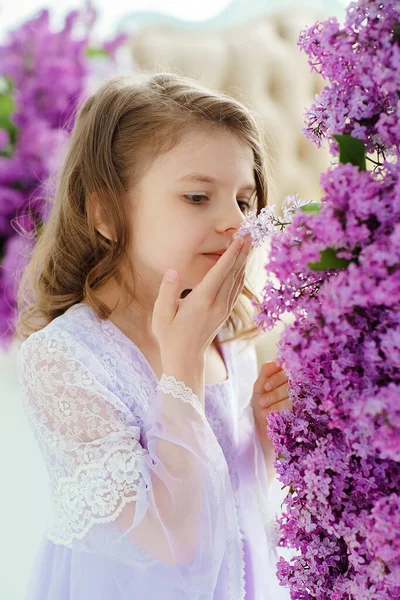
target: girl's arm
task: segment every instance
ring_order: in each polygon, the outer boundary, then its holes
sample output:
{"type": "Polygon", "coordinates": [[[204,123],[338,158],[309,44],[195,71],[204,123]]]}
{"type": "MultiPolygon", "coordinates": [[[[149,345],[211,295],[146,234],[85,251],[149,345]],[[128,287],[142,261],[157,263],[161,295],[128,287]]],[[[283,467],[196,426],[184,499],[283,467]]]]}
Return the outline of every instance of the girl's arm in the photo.
{"type": "MultiPolygon", "coordinates": [[[[199,597],[211,600],[223,562],[229,560],[232,569],[222,569],[223,576],[229,578],[233,590],[241,586],[240,560],[240,536],[237,530],[234,499],[225,457],[205,417],[202,403],[190,387],[177,377],[185,377],[194,387],[202,385],[202,368],[170,361],[154,392],[133,365],[119,364],[121,370],[132,369],[130,391],[141,390],[138,398],[124,398],[124,403],[114,392],[115,384],[99,359],[66,331],[50,332],[43,330],[32,335],[22,346],[18,358],[18,374],[26,412],[38,441],[50,475],[54,513],[46,536],[54,543],[70,548],[71,580],[76,590],[96,570],[94,577],[123,586],[126,598],[142,597],[173,599],[199,597]],[[140,412],[143,423],[127,406],[137,407],[147,393],[148,409],[140,412]]],[[[114,597],[111,591],[103,597],[114,597]]]]}

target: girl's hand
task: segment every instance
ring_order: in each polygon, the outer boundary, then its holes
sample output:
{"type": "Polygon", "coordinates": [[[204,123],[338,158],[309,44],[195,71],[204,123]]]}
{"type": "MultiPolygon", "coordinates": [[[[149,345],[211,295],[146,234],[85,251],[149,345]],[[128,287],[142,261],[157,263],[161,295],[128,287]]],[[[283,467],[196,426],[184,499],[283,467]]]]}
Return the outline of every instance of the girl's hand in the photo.
{"type": "Polygon", "coordinates": [[[223,255],[207,273],[201,282],[184,299],[180,299],[181,285],[178,273],[176,281],[168,281],[164,276],[154,307],[152,318],[152,330],[159,344],[161,352],[161,357],[173,355],[192,358],[200,356],[204,357],[207,349],[231,313],[244,284],[246,264],[251,247],[250,235],[243,240],[239,239],[234,240],[223,255]]]}
{"type": "Polygon", "coordinates": [[[269,361],[262,364],[259,375],[253,387],[253,394],[251,400],[255,422],[260,431],[265,432],[267,424],[266,419],[270,412],[287,408],[293,410],[292,403],[288,395],[288,378],[281,367],[277,365],[274,361],[269,361]]]}

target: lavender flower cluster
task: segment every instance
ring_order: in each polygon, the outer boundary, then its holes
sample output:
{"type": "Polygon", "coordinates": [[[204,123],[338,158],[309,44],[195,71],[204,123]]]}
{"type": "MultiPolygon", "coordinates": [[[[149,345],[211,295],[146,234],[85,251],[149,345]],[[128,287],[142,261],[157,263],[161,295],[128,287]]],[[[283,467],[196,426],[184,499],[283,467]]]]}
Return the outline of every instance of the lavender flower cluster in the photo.
{"type": "Polygon", "coordinates": [[[48,199],[48,179],[57,171],[68,135],[73,125],[73,117],[79,102],[85,94],[87,80],[91,75],[91,56],[97,52],[108,55],[112,63],[116,49],[126,40],[124,36],[116,36],[115,40],[107,41],[99,48],[89,47],[90,35],[97,15],[89,2],[84,12],[73,11],[67,15],[63,28],[56,32],[51,27],[49,11],[45,10],[10,34],[6,43],[0,47],[0,271],[0,343],[6,350],[13,339],[16,311],[16,293],[19,274],[35,240],[35,235],[47,218],[51,205],[48,199]]]}
{"type": "Polygon", "coordinates": [[[297,549],[296,555],[288,562],[281,556],[277,572],[281,584],[290,588],[291,599],[382,600],[400,598],[400,160],[400,5],[398,0],[362,0],[350,4],[342,27],[333,19],[303,30],[298,44],[308,53],[309,63],[330,81],[307,113],[307,137],[318,145],[327,138],[332,154],[340,159],[320,178],[324,193],[321,202],[301,202],[295,197],[287,199],[283,219],[274,216],[270,206],[259,218],[251,213],[238,234],[252,233],[254,246],[270,240],[270,254],[265,268],[267,280],[255,319],[261,329],[268,330],[288,312],[292,317],[278,344],[279,357],[289,378],[293,410],[273,411],[268,418],[268,429],[277,453],[275,465],[280,480],[288,490],[280,520],[280,546],[297,549]]]}

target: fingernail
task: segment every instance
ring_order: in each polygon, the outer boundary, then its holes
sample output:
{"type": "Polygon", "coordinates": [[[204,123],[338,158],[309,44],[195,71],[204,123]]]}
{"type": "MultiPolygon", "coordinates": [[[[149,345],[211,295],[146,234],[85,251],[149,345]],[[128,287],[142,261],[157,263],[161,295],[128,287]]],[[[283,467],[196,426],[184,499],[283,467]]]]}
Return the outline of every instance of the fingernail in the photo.
{"type": "Polygon", "coordinates": [[[270,382],[267,382],[264,386],[265,390],[270,391],[272,388],[272,386],[270,382]]]}

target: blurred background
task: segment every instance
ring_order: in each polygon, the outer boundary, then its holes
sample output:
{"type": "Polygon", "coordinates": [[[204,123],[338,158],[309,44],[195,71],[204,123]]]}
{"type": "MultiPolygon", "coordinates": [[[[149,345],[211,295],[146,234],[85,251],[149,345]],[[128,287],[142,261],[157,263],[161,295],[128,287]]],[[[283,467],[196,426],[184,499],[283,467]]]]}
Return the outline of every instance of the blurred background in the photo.
{"type": "MultiPolygon", "coordinates": [[[[301,197],[316,200],[320,198],[319,176],[329,164],[329,151],[309,145],[301,131],[305,112],[324,85],[317,74],[312,74],[304,56],[296,45],[299,33],[304,26],[332,16],[342,20],[346,3],[342,0],[191,0],[115,0],[111,2],[98,0],[91,4],[98,12],[91,32],[92,44],[99,45],[121,33],[127,37],[115,53],[115,60],[111,63],[100,53],[92,60],[89,75],[84,85],[91,91],[108,75],[126,72],[172,70],[197,79],[209,87],[223,91],[245,102],[261,119],[271,165],[270,204],[280,204],[286,195],[298,193],[301,197]]],[[[17,343],[9,338],[7,348],[0,349],[0,465],[2,488],[0,500],[0,597],[9,600],[22,600],[35,554],[45,527],[49,503],[47,474],[32,433],[25,419],[19,397],[16,373],[17,343]]],[[[87,3],[62,0],[45,4],[38,0],[8,0],[0,3],[0,44],[7,44],[9,32],[18,29],[44,9],[49,9],[51,27],[55,32],[63,26],[65,16],[72,10],[81,10],[87,3]]],[[[259,364],[276,356],[275,348],[279,330],[262,334],[257,346],[259,364]]],[[[256,292],[262,291],[263,269],[267,248],[259,248],[250,266],[250,279],[256,292]]],[[[273,491],[274,508],[278,514],[284,496],[277,481],[273,491]]]]}

